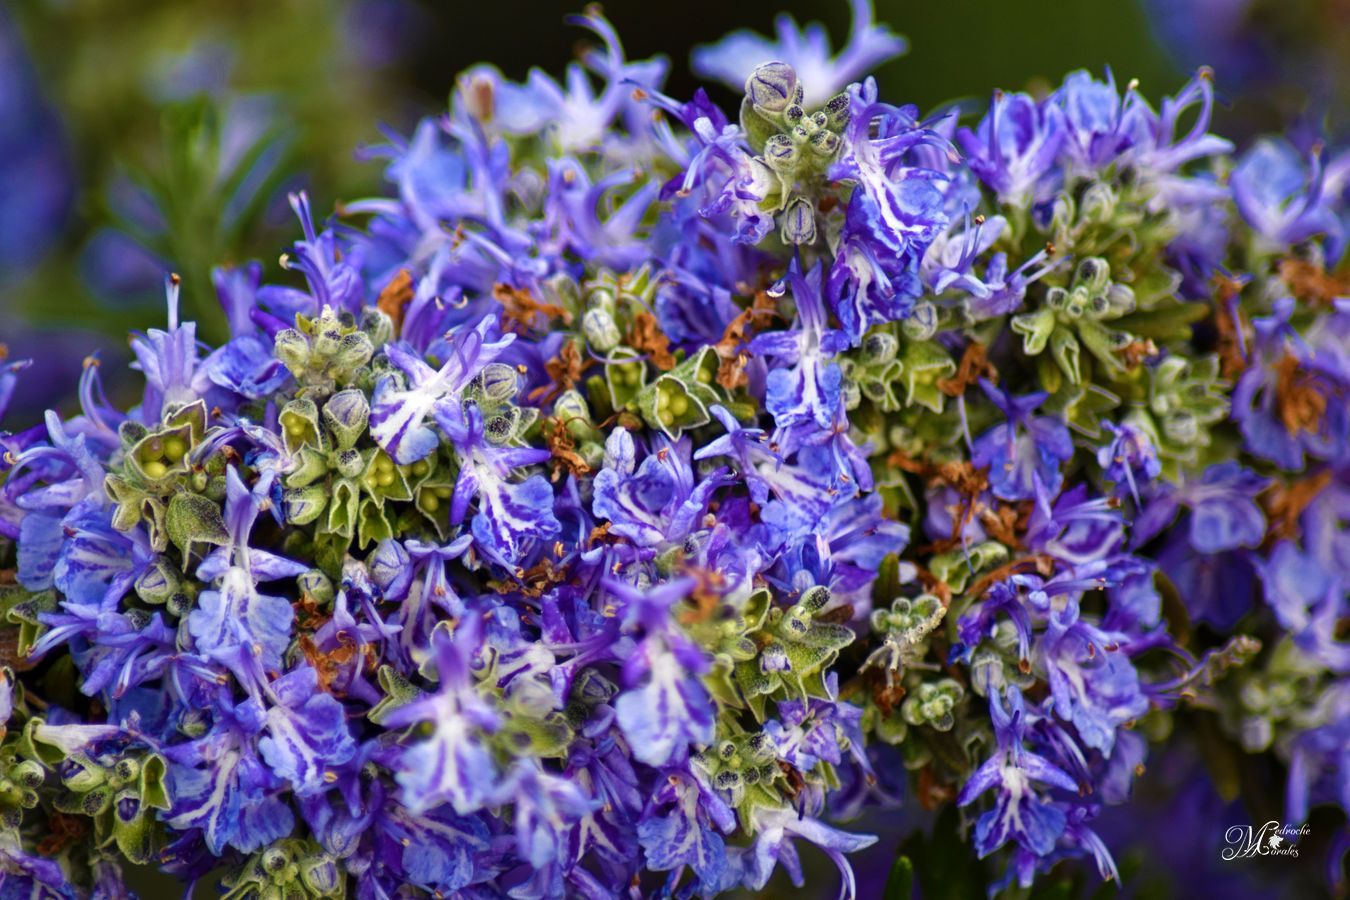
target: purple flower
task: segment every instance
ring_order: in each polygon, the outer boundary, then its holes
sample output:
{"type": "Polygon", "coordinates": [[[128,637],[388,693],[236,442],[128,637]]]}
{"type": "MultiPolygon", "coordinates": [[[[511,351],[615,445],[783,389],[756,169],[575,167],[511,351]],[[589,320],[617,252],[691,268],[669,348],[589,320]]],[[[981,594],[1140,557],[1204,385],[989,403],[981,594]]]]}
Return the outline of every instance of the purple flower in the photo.
{"type": "Polygon", "coordinates": [[[484,736],[498,729],[499,717],[491,704],[478,693],[474,671],[483,635],[482,617],[473,614],[461,620],[451,637],[441,637],[435,648],[439,686],[436,693],[413,701],[392,711],[385,719],[390,727],[401,727],[429,720],[433,727],[429,736],[412,744],[402,751],[397,778],[402,790],[403,804],[417,814],[447,801],[459,815],[467,815],[491,803],[497,795],[498,774],[484,736]]]}
{"type": "Polygon", "coordinates": [[[1037,649],[1037,657],[1044,666],[1054,700],[1054,712],[1073,724],[1084,744],[1110,758],[1119,726],[1138,718],[1148,711],[1149,703],[1140,688],[1138,673],[1121,647],[1125,636],[1107,632],[1081,619],[1078,600],[1068,597],[1062,608],[1050,612],[1048,629],[1037,649]]]}
{"type": "Polygon", "coordinates": [[[1210,466],[1198,479],[1176,487],[1168,485],[1157,492],[1142,512],[1133,530],[1133,544],[1138,547],[1154,536],[1175,518],[1178,507],[1183,504],[1191,509],[1188,532],[1190,544],[1198,553],[1211,554],[1240,547],[1256,548],[1260,543],[1266,531],[1265,517],[1254,497],[1268,485],[1266,479],[1230,460],[1210,466]]]}
{"type": "Polygon", "coordinates": [[[266,693],[275,701],[265,714],[267,735],[259,741],[258,747],[263,759],[276,775],[290,783],[297,796],[303,797],[326,790],[325,774],[329,768],[341,766],[355,754],[356,746],[346,723],[346,713],[341,703],[330,695],[319,690],[316,672],[312,667],[304,666],[292,670],[266,686],[266,693]]]}
{"type": "Polygon", "coordinates": [[[542,475],[533,475],[518,483],[508,480],[515,469],[546,462],[551,454],[548,450],[497,445],[487,439],[481,414],[476,407],[470,407],[464,420],[450,421],[448,412],[438,412],[438,422],[454,443],[460,467],[451,502],[450,520],[457,525],[465,517],[468,504],[476,497],[478,508],[470,525],[475,545],[489,559],[508,567],[514,566],[534,544],[552,538],[561,528],[553,512],[553,488],[542,475]]]}
{"type": "Polygon", "coordinates": [[[690,444],[686,437],[673,442],[661,435],[652,438],[657,448],[637,463],[637,445],[630,432],[620,426],[612,432],[605,445],[605,466],[595,477],[594,515],[610,520],[612,532],[627,538],[640,548],[658,548],[681,542],[694,531],[703,528],[702,520],[713,492],[726,483],[725,470],[718,470],[696,484],[689,462],[690,444]]]}
{"type": "Polygon", "coordinates": [[[1064,112],[1065,138],[1063,152],[1074,172],[1090,176],[1118,159],[1142,140],[1139,109],[1146,106],[1133,86],[1128,88],[1123,103],[1112,74],[1108,68],[1106,82],[1099,82],[1085,69],[1067,75],[1052,99],[1064,112]]]}
{"type": "Polygon", "coordinates": [[[971,460],[975,466],[988,467],[990,488],[995,496],[1007,500],[1033,499],[1038,487],[1050,496],[1058,493],[1062,480],[1061,465],[1073,456],[1073,446],[1067,427],[1058,419],[1030,415],[1049,397],[1044,391],[1016,398],[999,390],[983,378],[980,383],[985,393],[1008,420],[993,427],[978,438],[973,445],[971,460]]]}
{"type": "Polygon", "coordinates": [[[1230,177],[1233,199],[1239,211],[1250,226],[1278,251],[1320,235],[1326,239],[1326,254],[1329,261],[1339,260],[1344,240],[1343,227],[1330,205],[1332,199],[1324,190],[1324,171],[1319,152],[1312,152],[1307,160],[1284,138],[1263,138],[1255,143],[1239,160],[1230,177]]]}
{"type": "Polygon", "coordinates": [[[1140,485],[1146,486],[1161,474],[1162,467],[1154,441],[1147,431],[1127,420],[1119,425],[1104,421],[1103,426],[1111,433],[1112,439],[1098,449],[1096,456],[1106,478],[1115,483],[1117,494],[1123,494],[1128,489],[1129,494],[1135,498],[1136,504],[1140,505],[1140,485]]]}
{"type": "Polygon", "coordinates": [[[256,743],[266,721],[266,710],[259,699],[253,698],[234,704],[227,689],[221,689],[211,710],[213,725],[202,738],[165,749],[170,761],[169,786],[174,805],[165,816],[166,823],[178,830],[199,829],[212,853],[219,856],[227,846],[249,853],[291,833],[295,820],[290,808],[276,793],[281,784],[260,759],[256,743]]]}
{"type": "Polygon", "coordinates": [[[687,772],[676,770],[659,783],[647,812],[637,826],[637,836],[644,850],[648,868],[657,871],[667,871],[687,866],[695,873],[702,891],[712,893],[729,889],[739,882],[739,873],[728,860],[725,841],[718,831],[718,824],[725,825],[731,816],[731,810],[687,772]],[[716,822],[708,807],[721,812],[716,822]]]}
{"type": "Polygon", "coordinates": [[[807,109],[814,109],[877,66],[905,52],[907,45],[904,39],[874,23],[871,0],[851,0],[853,19],[848,43],[838,55],[831,56],[831,45],[822,25],[814,22],[802,30],[791,16],[782,15],[775,21],[777,41],[746,30],[734,32],[715,44],[695,48],[692,57],[692,69],[700,77],[719,80],[734,90],[742,90],[753,68],[772,59],[782,61],[795,70],[805,91],[803,103],[807,109]]]}
{"type": "Polygon", "coordinates": [[[1050,854],[1065,829],[1066,819],[1062,811],[1035,788],[1038,783],[1076,793],[1078,785],[1064,771],[1024,746],[1029,723],[1021,691],[1009,686],[1004,700],[996,692],[990,695],[990,707],[997,743],[996,753],[981,764],[962,788],[957,798],[958,806],[968,806],[992,788],[996,791],[993,808],[980,815],[975,827],[975,846],[981,857],[987,856],[1011,839],[1024,849],[1038,856],[1050,854]]]}
{"type": "Polygon", "coordinates": [[[957,139],[971,169],[997,196],[1001,203],[1017,206],[1042,203],[1049,199],[1055,188],[1058,175],[1057,158],[1066,134],[1065,116],[1061,107],[1051,100],[1038,102],[1025,93],[1010,93],[996,92],[988,111],[974,131],[965,127],[958,130],[957,139]]]}
{"type": "Polygon", "coordinates": [[[1276,300],[1272,316],[1255,318],[1253,325],[1256,335],[1252,358],[1234,388],[1232,417],[1238,422],[1248,450],[1291,471],[1303,468],[1305,453],[1323,459],[1341,459],[1350,445],[1350,357],[1345,350],[1350,316],[1340,312],[1331,317],[1306,342],[1289,323],[1297,308],[1293,298],[1276,300]]]}
{"type": "Polygon", "coordinates": [[[799,857],[793,843],[794,839],[805,839],[823,851],[838,867],[843,878],[839,897],[851,900],[856,896],[856,884],[852,867],[844,855],[870,846],[878,841],[875,836],[843,832],[790,808],[758,807],[752,815],[757,838],[741,861],[744,872],[742,885],[754,891],[762,890],[777,864],[781,861],[795,886],[801,887],[804,883],[799,857]]]}

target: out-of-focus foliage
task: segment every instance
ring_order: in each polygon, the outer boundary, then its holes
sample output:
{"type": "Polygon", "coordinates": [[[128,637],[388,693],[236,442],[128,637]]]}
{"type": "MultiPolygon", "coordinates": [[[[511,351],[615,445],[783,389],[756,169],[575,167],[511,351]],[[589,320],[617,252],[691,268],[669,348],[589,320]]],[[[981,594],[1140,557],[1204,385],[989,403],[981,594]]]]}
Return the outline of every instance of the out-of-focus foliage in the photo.
{"type": "MultiPolygon", "coordinates": [[[[82,0],[78,3],[22,2],[0,21],[0,107],[5,125],[0,137],[6,200],[0,224],[8,254],[0,263],[0,306],[8,320],[2,339],[11,344],[61,344],[52,330],[79,327],[117,334],[158,303],[165,270],[184,272],[184,308],[202,320],[204,337],[224,334],[208,273],[213,262],[261,257],[274,263],[289,221],[285,190],[310,185],[327,197],[358,196],[376,184],[379,171],[355,158],[353,149],[378,140],[381,121],[399,122],[400,110],[427,102],[399,80],[390,64],[414,44],[420,9],[400,0],[285,0],[226,0],[188,3],[82,0]]],[[[49,398],[40,390],[32,405],[39,408],[49,398]]]]}

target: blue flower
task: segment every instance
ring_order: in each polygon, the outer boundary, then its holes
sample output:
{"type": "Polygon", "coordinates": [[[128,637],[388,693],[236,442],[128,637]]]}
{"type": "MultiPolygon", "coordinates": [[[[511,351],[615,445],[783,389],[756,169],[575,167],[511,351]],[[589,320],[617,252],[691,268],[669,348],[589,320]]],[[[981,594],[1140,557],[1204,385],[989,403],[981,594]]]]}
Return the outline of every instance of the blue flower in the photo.
{"type": "Polygon", "coordinates": [[[1082,620],[1077,599],[1070,596],[1061,609],[1051,610],[1047,633],[1037,648],[1037,656],[1044,666],[1055,702],[1054,712],[1072,723],[1083,743],[1110,757],[1119,727],[1148,712],[1149,704],[1140,687],[1138,673],[1121,647],[1125,636],[1108,633],[1082,620]]]}
{"type": "Polygon", "coordinates": [[[256,697],[234,704],[225,689],[220,690],[211,711],[214,721],[208,734],[189,743],[167,748],[166,755],[172,763],[169,768],[169,790],[174,804],[165,817],[166,823],[179,830],[200,829],[210,851],[218,856],[229,846],[249,853],[291,833],[296,821],[290,807],[275,794],[280,782],[260,760],[256,743],[267,719],[263,704],[256,697]]]}
{"type": "Polygon", "coordinates": [[[429,736],[403,749],[397,776],[404,804],[416,814],[447,801],[458,814],[467,815],[489,804],[497,796],[498,772],[482,736],[497,729],[500,719],[495,709],[477,691],[474,671],[483,633],[482,617],[473,614],[461,620],[452,637],[442,637],[436,645],[436,670],[440,679],[437,692],[395,709],[386,719],[389,726],[398,727],[429,720],[434,728],[429,736]]]}
{"type": "Polygon", "coordinates": [[[994,495],[1005,500],[1033,499],[1038,487],[1050,496],[1058,493],[1063,478],[1061,466],[1074,455],[1072,441],[1066,425],[1057,418],[1032,416],[1032,412],[1047,399],[1048,394],[1040,392],[1018,397],[1002,392],[982,378],[980,387],[1008,421],[996,425],[978,438],[973,444],[971,460],[974,465],[987,468],[990,487],[994,495]]]}
{"type": "Polygon", "coordinates": [[[341,766],[355,754],[356,746],[346,723],[346,711],[335,698],[318,690],[317,674],[311,666],[295,668],[267,686],[266,691],[275,701],[265,714],[267,735],[259,741],[258,748],[263,759],[276,775],[290,783],[297,796],[303,797],[326,789],[325,775],[328,768],[341,766]]]}
{"type": "Polygon", "coordinates": [[[1044,797],[1036,787],[1037,783],[1073,792],[1077,792],[1077,785],[1065,772],[1043,757],[1027,749],[1024,744],[1029,723],[1021,691],[1009,686],[1003,699],[996,692],[990,695],[990,707],[998,749],[970,777],[956,798],[959,806],[968,806],[991,789],[996,791],[993,808],[981,814],[975,829],[975,846],[981,857],[987,856],[1010,840],[1039,857],[1051,853],[1065,828],[1066,819],[1062,811],[1044,797]]]}
{"type": "Polygon", "coordinates": [[[1325,237],[1327,258],[1331,261],[1339,260],[1344,244],[1343,227],[1330,204],[1332,199],[1325,191],[1324,170],[1319,152],[1312,152],[1306,160],[1287,140],[1263,137],[1244,153],[1229,178],[1234,202],[1247,223],[1277,251],[1317,236],[1325,237]]]}
{"type": "Polygon", "coordinates": [[[829,39],[821,25],[814,23],[802,30],[790,16],[781,15],[776,22],[777,41],[746,30],[737,31],[723,38],[719,43],[695,48],[691,58],[693,71],[701,77],[719,80],[734,90],[741,90],[752,70],[761,63],[778,59],[796,70],[805,90],[804,104],[807,109],[814,109],[880,64],[904,53],[907,45],[904,39],[874,24],[871,0],[851,0],[853,19],[848,43],[840,53],[832,57],[829,39]]]}
{"type": "Polygon", "coordinates": [[[1057,185],[1059,152],[1067,133],[1064,110],[1052,100],[1038,102],[1025,93],[996,92],[988,110],[975,130],[961,128],[957,133],[957,140],[972,171],[994,191],[1001,203],[1019,206],[1042,203],[1049,199],[1057,185]]]}
{"type": "Polygon", "coordinates": [[[495,326],[495,320],[489,317],[457,334],[451,354],[439,370],[432,369],[418,354],[396,344],[387,345],[384,352],[405,378],[387,374],[377,384],[371,403],[370,430],[377,443],[401,466],[424,459],[438,447],[441,439],[425,422],[430,415],[439,414],[453,421],[462,421],[461,395],[466,385],[509,346],[516,336],[509,334],[490,342],[488,336],[495,326]]]}

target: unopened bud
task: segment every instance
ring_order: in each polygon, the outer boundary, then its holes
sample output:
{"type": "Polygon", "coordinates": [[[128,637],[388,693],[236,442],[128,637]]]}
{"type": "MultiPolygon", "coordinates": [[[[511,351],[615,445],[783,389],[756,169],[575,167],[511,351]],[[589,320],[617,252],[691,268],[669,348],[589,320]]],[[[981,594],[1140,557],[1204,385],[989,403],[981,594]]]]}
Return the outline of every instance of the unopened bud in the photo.
{"type": "Polygon", "coordinates": [[[745,93],[754,106],[767,113],[776,114],[781,113],[797,101],[800,89],[796,72],[791,66],[784,62],[774,61],[761,64],[755,68],[746,81],[745,93]]]}

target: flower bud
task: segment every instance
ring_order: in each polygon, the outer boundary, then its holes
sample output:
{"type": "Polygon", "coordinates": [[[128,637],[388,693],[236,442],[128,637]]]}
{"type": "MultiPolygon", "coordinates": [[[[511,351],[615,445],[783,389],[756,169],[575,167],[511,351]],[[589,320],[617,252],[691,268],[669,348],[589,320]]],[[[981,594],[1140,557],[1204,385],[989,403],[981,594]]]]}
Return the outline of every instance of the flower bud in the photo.
{"type": "Polygon", "coordinates": [[[828,128],[836,132],[843,130],[849,123],[851,114],[849,97],[847,93],[840,93],[831,98],[826,104],[823,110],[825,114],[828,128]]]}
{"type": "Polygon", "coordinates": [[[385,540],[380,542],[369,558],[367,564],[371,579],[384,595],[385,600],[399,600],[406,594],[410,585],[412,576],[410,555],[399,541],[385,540]]]}
{"type": "Polygon", "coordinates": [[[343,337],[334,355],[335,361],[345,369],[352,370],[365,366],[370,360],[374,353],[374,347],[369,336],[362,332],[354,332],[343,337]]]}
{"type": "Polygon", "coordinates": [[[785,62],[773,61],[761,64],[755,68],[747,79],[745,86],[746,96],[757,109],[769,114],[779,114],[798,101],[800,90],[796,71],[785,62]]]}
{"type": "Polygon", "coordinates": [[[603,308],[593,308],[586,312],[582,320],[582,330],[591,348],[600,353],[606,353],[618,346],[622,341],[622,335],[612,315],[603,308]]]}
{"type": "Polygon", "coordinates": [[[310,356],[310,346],[306,337],[299,330],[288,328],[277,333],[274,338],[274,354],[286,367],[292,374],[298,377],[307,369],[310,356]]]}
{"type": "Polygon", "coordinates": [[[812,204],[804,198],[798,196],[790,202],[783,216],[782,223],[782,236],[785,243],[790,244],[801,245],[813,243],[816,237],[815,213],[812,204]]]}
{"type": "Polygon", "coordinates": [[[315,895],[320,897],[337,895],[344,884],[344,878],[333,858],[325,854],[321,854],[301,860],[299,866],[301,882],[315,895]]]}
{"type": "Polygon", "coordinates": [[[794,170],[800,157],[800,152],[798,147],[789,136],[782,134],[775,134],[766,141],[764,149],[764,158],[769,167],[778,172],[786,173],[794,170]]]}
{"type": "Polygon", "coordinates": [[[511,366],[501,363],[492,363],[485,367],[483,371],[473,382],[482,399],[482,405],[495,406],[514,399],[519,387],[519,378],[515,369],[511,366]]]}
{"type": "Polygon", "coordinates": [[[1085,286],[1092,292],[1100,292],[1105,288],[1110,279],[1110,267],[1106,260],[1099,257],[1089,257],[1080,261],[1075,277],[1075,286],[1085,286]]]}
{"type": "Polygon", "coordinates": [[[294,525],[305,525],[317,519],[327,505],[328,497],[326,489],[321,485],[312,485],[305,488],[289,490],[284,494],[284,513],[287,522],[294,525]]]}
{"type": "Polygon", "coordinates": [[[367,398],[361,390],[349,389],[337,393],[328,399],[323,408],[323,421],[333,436],[338,447],[344,449],[352,447],[364,432],[367,426],[370,408],[367,398]]]}
{"type": "Polygon", "coordinates": [[[328,576],[318,569],[312,569],[296,577],[297,587],[302,596],[309,597],[321,604],[326,604],[332,601],[334,597],[334,586],[328,576]]]}
{"type": "Polygon", "coordinates": [[[904,335],[911,341],[925,341],[930,339],[936,334],[939,322],[937,307],[929,301],[921,301],[915,304],[909,316],[901,320],[901,329],[904,335]]]}
{"type": "Polygon", "coordinates": [[[157,605],[163,604],[175,593],[179,590],[179,579],[174,567],[162,558],[157,558],[150,566],[139,575],[135,583],[135,592],[146,603],[157,605]]]}

